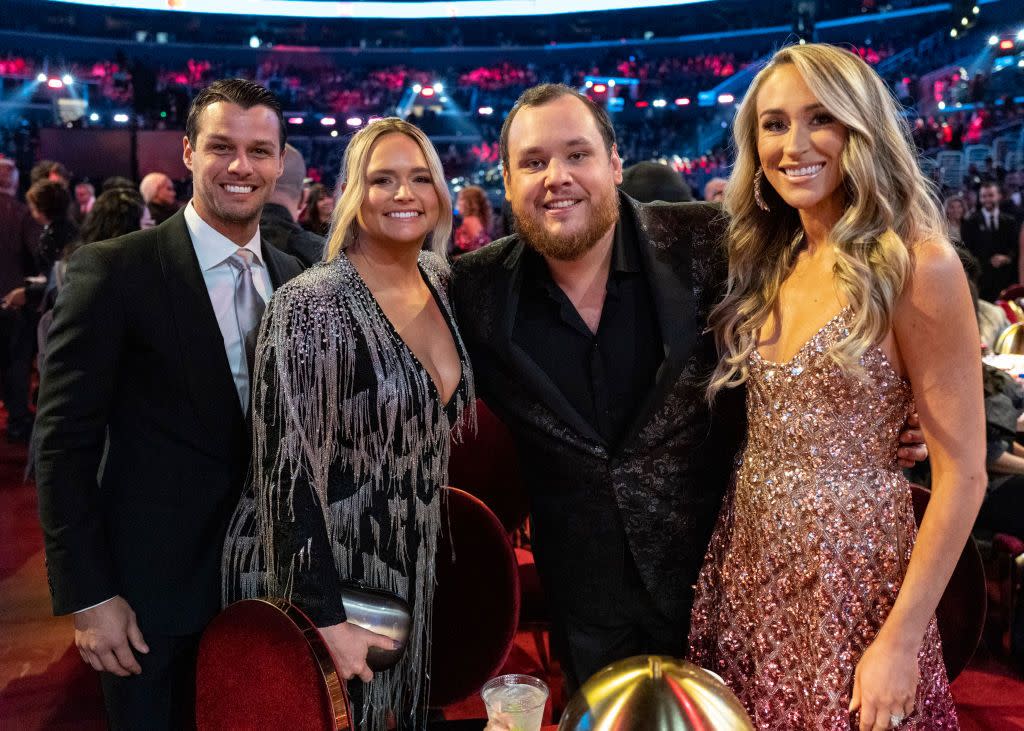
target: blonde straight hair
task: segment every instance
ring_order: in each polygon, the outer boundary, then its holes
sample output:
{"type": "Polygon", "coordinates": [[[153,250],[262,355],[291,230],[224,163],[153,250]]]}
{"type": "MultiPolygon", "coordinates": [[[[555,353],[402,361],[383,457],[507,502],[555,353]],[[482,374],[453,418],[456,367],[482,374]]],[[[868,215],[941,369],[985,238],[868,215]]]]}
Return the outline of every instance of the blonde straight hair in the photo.
{"type": "Polygon", "coordinates": [[[352,137],[344,153],[338,187],[341,192],[331,217],[331,224],[325,249],[324,261],[332,261],[355,240],[358,226],[357,215],[367,193],[366,172],[373,146],[383,136],[394,133],[403,134],[415,141],[424,155],[439,202],[438,220],[431,234],[431,249],[441,257],[445,257],[452,226],[452,204],[441,163],[436,151],[429,139],[419,128],[397,117],[390,117],[373,121],[352,137]]]}
{"type": "Polygon", "coordinates": [[[797,210],[787,205],[763,176],[759,185],[770,212],[759,209],[753,197],[754,181],[760,166],[757,147],[758,127],[756,101],[759,90],[776,69],[787,64],[795,67],[820,103],[849,131],[840,164],[847,208],[829,235],[838,255],[833,272],[838,291],[851,307],[853,314],[848,335],[831,349],[829,356],[848,372],[857,373],[863,352],[890,332],[893,309],[911,271],[911,249],[916,242],[949,240],[933,187],[920,171],[909,128],[899,105],[877,74],[857,55],[826,43],[783,47],[755,77],[737,113],[733,128],[736,160],[725,196],[725,207],[731,218],[727,238],[729,269],[725,298],[708,317],[721,357],[706,390],[710,401],[720,389],[739,386],[748,378],[748,360],[756,346],[758,333],[776,304],[781,285],[792,270],[804,236],[797,210]]]}

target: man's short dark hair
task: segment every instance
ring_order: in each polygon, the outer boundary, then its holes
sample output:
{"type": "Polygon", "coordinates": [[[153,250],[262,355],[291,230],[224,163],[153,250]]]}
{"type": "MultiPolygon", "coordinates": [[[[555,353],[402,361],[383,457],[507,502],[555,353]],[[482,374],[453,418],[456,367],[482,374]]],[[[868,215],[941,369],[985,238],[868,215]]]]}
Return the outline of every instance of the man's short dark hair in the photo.
{"type": "Polygon", "coordinates": [[[218,102],[225,102],[237,105],[247,110],[257,106],[266,106],[275,112],[279,126],[279,154],[283,154],[287,135],[280,102],[268,89],[254,82],[245,79],[235,78],[217,80],[199,92],[193,100],[186,121],[186,135],[191,146],[195,149],[199,128],[199,116],[209,106],[218,102]]]}
{"type": "Polygon", "coordinates": [[[582,102],[593,117],[604,142],[609,156],[616,141],[615,131],[607,112],[599,105],[567,85],[559,83],[545,83],[527,89],[518,99],[504,120],[500,135],[500,157],[505,170],[509,170],[509,133],[512,122],[519,110],[525,107],[539,107],[566,96],[574,97],[582,102]]]}
{"type": "Polygon", "coordinates": [[[67,217],[69,205],[71,201],[69,192],[61,183],[44,178],[36,181],[31,185],[26,194],[27,200],[50,221],[55,221],[67,217]]]}
{"type": "Polygon", "coordinates": [[[34,183],[40,180],[47,179],[51,173],[55,173],[66,181],[70,180],[70,172],[66,166],[59,162],[51,160],[42,160],[32,167],[30,174],[30,183],[34,183]]]}
{"type": "Polygon", "coordinates": [[[993,179],[984,179],[980,184],[979,189],[988,187],[991,188],[995,188],[1001,195],[1002,191],[999,182],[993,179]]]}

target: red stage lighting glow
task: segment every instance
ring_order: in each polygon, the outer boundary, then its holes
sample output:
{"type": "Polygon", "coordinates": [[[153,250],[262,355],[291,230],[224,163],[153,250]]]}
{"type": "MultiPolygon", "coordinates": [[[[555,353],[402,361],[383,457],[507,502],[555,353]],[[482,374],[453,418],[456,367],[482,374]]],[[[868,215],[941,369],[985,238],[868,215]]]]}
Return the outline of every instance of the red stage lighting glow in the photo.
{"type": "Polygon", "coordinates": [[[52,89],[60,89],[64,87],[64,82],[61,80],[56,78],[52,78],[47,81],[47,86],[52,89]]]}
{"type": "Polygon", "coordinates": [[[1011,50],[1014,44],[1012,40],[1007,39],[1000,42],[999,46],[1001,50],[1011,50]]]}
{"type": "Polygon", "coordinates": [[[431,87],[426,87],[422,89],[421,94],[425,97],[431,97],[435,95],[435,90],[431,87]]]}
{"type": "Polygon", "coordinates": [[[691,101],[688,97],[683,97],[675,100],[675,104],[678,106],[685,106],[690,105],[691,101]]]}
{"type": "Polygon", "coordinates": [[[597,84],[593,86],[594,93],[604,93],[607,89],[606,85],[602,84],[597,84]]]}
{"type": "Polygon", "coordinates": [[[645,108],[649,106],[649,103],[646,101],[639,101],[634,105],[638,108],[645,108]]]}

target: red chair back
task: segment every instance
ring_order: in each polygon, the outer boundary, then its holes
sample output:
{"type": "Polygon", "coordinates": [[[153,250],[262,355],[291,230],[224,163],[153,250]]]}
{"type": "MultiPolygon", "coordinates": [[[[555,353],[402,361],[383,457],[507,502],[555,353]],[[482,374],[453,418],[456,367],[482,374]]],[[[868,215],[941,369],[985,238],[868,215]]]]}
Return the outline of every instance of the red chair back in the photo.
{"type": "Polygon", "coordinates": [[[520,597],[516,556],[505,529],[493,512],[479,499],[459,488],[445,487],[446,514],[437,553],[437,581],[433,609],[432,666],[429,706],[436,708],[451,704],[478,692],[482,685],[502,668],[514,643],[519,613],[520,597]]]}
{"type": "Polygon", "coordinates": [[[351,710],[344,684],[337,673],[329,651],[316,627],[297,607],[281,599],[241,600],[229,606],[210,623],[201,639],[197,666],[196,721],[201,731],[248,728],[299,728],[320,731],[349,731],[353,728],[351,710]]]}
{"type": "Polygon", "coordinates": [[[507,532],[512,533],[522,525],[528,512],[528,501],[521,475],[516,447],[509,430],[481,399],[476,401],[478,427],[476,434],[465,433],[460,441],[452,441],[449,465],[449,484],[468,492],[483,501],[498,517],[507,532]]]}
{"type": "MultiPolygon", "coordinates": [[[[973,537],[969,537],[937,608],[936,616],[943,647],[943,654],[949,680],[953,681],[965,668],[976,650],[983,632],[987,605],[987,592],[982,558],[973,537]]],[[[930,498],[930,491],[920,485],[911,485],[915,515],[919,525],[930,498]]]]}

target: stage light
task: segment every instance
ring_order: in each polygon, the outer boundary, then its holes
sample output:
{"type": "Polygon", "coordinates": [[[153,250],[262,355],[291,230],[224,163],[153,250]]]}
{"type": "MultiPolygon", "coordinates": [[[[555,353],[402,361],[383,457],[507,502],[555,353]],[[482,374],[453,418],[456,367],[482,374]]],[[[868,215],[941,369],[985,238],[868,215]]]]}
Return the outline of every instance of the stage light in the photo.
{"type": "Polygon", "coordinates": [[[44,83],[47,81],[47,77],[45,73],[39,73],[36,78],[36,81],[40,83],[44,83]]]}
{"type": "Polygon", "coordinates": [[[593,87],[593,81],[588,80],[585,84],[586,88],[588,88],[588,89],[593,87]]]}
{"type": "Polygon", "coordinates": [[[493,114],[493,108],[489,106],[483,106],[478,109],[478,113],[483,116],[488,116],[493,114]]]}
{"type": "Polygon", "coordinates": [[[435,90],[431,87],[423,88],[421,94],[425,97],[430,97],[434,96],[435,90]]]}
{"type": "Polygon", "coordinates": [[[434,86],[432,87],[434,91],[440,93],[444,91],[444,87],[442,83],[441,82],[437,82],[432,85],[434,86]]]}
{"type": "Polygon", "coordinates": [[[667,103],[665,99],[655,99],[652,104],[656,108],[662,108],[666,107],[667,103]]]}
{"type": "Polygon", "coordinates": [[[636,102],[635,105],[636,108],[645,108],[649,106],[649,102],[641,100],[636,102]]]}
{"type": "Polygon", "coordinates": [[[993,46],[998,44],[999,40],[998,36],[994,35],[993,35],[989,37],[988,41],[989,45],[993,46]]]}
{"type": "Polygon", "coordinates": [[[378,121],[383,118],[382,117],[374,115],[368,118],[367,123],[371,124],[376,121],[378,121]]]}
{"type": "Polygon", "coordinates": [[[972,8],[972,13],[977,16],[980,12],[980,7],[976,5],[972,8]]]}
{"type": "Polygon", "coordinates": [[[254,35],[249,38],[249,47],[255,49],[261,47],[261,40],[258,36],[254,35]]]}
{"type": "Polygon", "coordinates": [[[1001,41],[999,45],[1001,50],[1010,50],[1013,48],[1014,44],[1012,40],[1008,39],[1001,41]]]}
{"type": "Polygon", "coordinates": [[[73,77],[69,74],[64,74],[62,77],[62,81],[64,85],[68,86],[73,85],[74,81],[73,77]]]}
{"type": "Polygon", "coordinates": [[[682,97],[675,100],[675,104],[678,106],[687,106],[691,103],[691,99],[687,97],[682,97]]]}
{"type": "Polygon", "coordinates": [[[332,130],[330,134],[331,138],[335,138],[339,136],[339,132],[336,130],[332,130]]]}
{"type": "Polygon", "coordinates": [[[608,79],[607,84],[608,88],[614,88],[617,82],[613,79],[608,79]]]}
{"type": "Polygon", "coordinates": [[[362,125],[362,119],[358,117],[351,117],[346,120],[346,124],[351,127],[357,127],[362,125]]]}
{"type": "Polygon", "coordinates": [[[64,82],[56,78],[52,78],[47,81],[47,86],[52,89],[60,89],[64,87],[64,82]]]}
{"type": "Polygon", "coordinates": [[[417,94],[421,93],[421,92],[423,88],[419,83],[413,85],[412,90],[413,92],[417,94]]]}
{"type": "Polygon", "coordinates": [[[944,101],[940,101],[937,106],[939,110],[945,110],[946,106],[945,102],[944,101]]]}
{"type": "Polygon", "coordinates": [[[292,125],[300,125],[304,123],[304,117],[289,117],[287,121],[292,125]]]}
{"type": "Polygon", "coordinates": [[[113,120],[117,123],[127,123],[129,120],[129,116],[123,113],[119,113],[114,115],[113,120]]]}
{"type": "Polygon", "coordinates": [[[326,126],[334,126],[336,123],[336,119],[332,117],[323,117],[320,121],[321,125],[326,126]]]}
{"type": "Polygon", "coordinates": [[[956,28],[952,28],[949,33],[950,37],[955,38],[958,36],[958,31],[956,28]]]}
{"type": "Polygon", "coordinates": [[[94,112],[89,115],[89,117],[90,121],[94,122],[98,122],[100,119],[100,115],[94,112]]]}
{"type": "Polygon", "coordinates": [[[607,89],[606,85],[602,84],[597,84],[593,87],[594,93],[605,93],[607,89]]]}
{"type": "Polygon", "coordinates": [[[734,95],[726,93],[718,96],[717,100],[719,104],[729,104],[734,103],[735,99],[734,95]]]}
{"type": "Polygon", "coordinates": [[[1016,37],[1017,41],[1024,42],[1024,29],[1023,29],[1018,32],[1016,37]]]}

